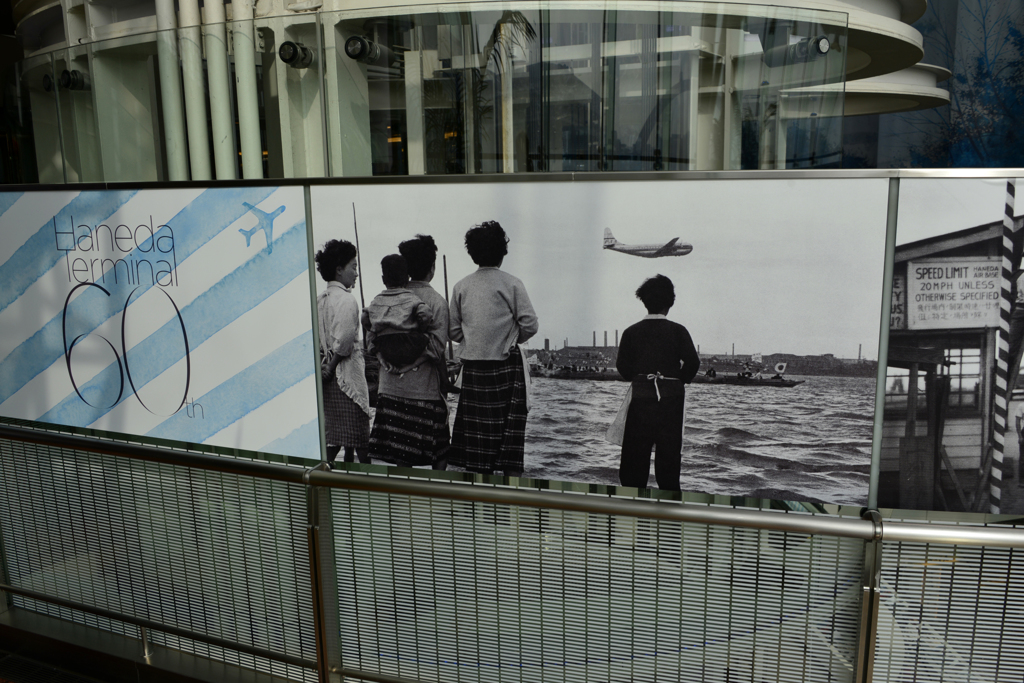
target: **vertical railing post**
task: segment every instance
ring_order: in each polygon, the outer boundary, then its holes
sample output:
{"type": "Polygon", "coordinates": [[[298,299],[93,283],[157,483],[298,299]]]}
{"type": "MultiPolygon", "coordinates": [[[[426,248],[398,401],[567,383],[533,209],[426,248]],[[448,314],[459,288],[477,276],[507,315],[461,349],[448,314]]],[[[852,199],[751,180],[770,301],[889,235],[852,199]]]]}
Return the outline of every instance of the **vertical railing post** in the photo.
{"type": "MultiPolygon", "coordinates": [[[[321,601],[320,610],[324,633],[323,644],[328,673],[341,665],[339,601],[338,595],[337,566],[334,543],[332,489],[320,488],[317,510],[318,520],[316,537],[318,549],[320,592],[321,601]]],[[[341,683],[341,674],[330,674],[324,679],[334,683],[341,683]]]]}
{"type": "Polygon", "coordinates": [[[883,286],[882,309],[880,313],[879,346],[878,357],[880,361],[877,370],[871,465],[870,466],[867,507],[873,509],[878,507],[878,492],[880,477],[881,448],[884,420],[887,373],[886,365],[880,359],[887,358],[890,336],[892,297],[893,289],[895,249],[900,183],[900,178],[891,178],[889,182],[887,205],[885,258],[883,270],[883,286]]]}
{"type": "MultiPolygon", "coordinates": [[[[0,527],[0,583],[11,585],[10,577],[5,550],[5,544],[2,527],[0,527]]],[[[0,591],[0,614],[7,612],[10,607],[11,596],[4,591],[0,591]]]]}
{"type": "Polygon", "coordinates": [[[143,649],[142,656],[147,660],[152,656],[153,652],[148,631],[146,628],[140,626],[139,629],[140,639],[143,645],[143,649]]]}
{"type": "Polygon", "coordinates": [[[337,612],[337,598],[331,517],[331,503],[329,491],[320,487],[309,486],[307,475],[315,469],[324,469],[326,464],[322,463],[315,468],[308,470],[306,479],[308,520],[307,538],[309,550],[310,573],[315,632],[318,679],[321,683],[340,683],[340,675],[330,672],[340,662],[339,635],[339,624],[337,612]]]}
{"type": "Polygon", "coordinates": [[[854,683],[870,683],[872,675],[879,612],[882,547],[882,518],[877,510],[869,509],[862,516],[869,519],[874,523],[874,539],[865,542],[864,564],[862,574],[862,596],[860,622],[858,632],[857,655],[853,679],[854,683]]]}

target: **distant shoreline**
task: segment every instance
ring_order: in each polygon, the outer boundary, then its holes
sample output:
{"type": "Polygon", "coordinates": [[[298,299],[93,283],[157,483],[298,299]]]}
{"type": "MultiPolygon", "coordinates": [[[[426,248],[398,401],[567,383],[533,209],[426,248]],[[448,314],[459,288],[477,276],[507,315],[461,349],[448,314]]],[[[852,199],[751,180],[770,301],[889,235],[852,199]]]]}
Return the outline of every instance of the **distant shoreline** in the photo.
{"type": "MultiPolygon", "coordinates": [[[[829,354],[810,356],[780,353],[763,355],[760,364],[770,376],[775,373],[774,369],[777,363],[786,363],[785,375],[853,377],[873,378],[877,376],[878,362],[873,360],[840,359],[829,354]]],[[[545,366],[586,368],[590,367],[605,368],[614,368],[618,349],[614,346],[568,346],[561,349],[548,350],[542,349],[527,349],[527,357],[536,357],[541,364],[545,366]]],[[[752,363],[750,355],[723,356],[701,353],[701,373],[713,366],[718,373],[739,373],[746,364],[752,363]]]]}

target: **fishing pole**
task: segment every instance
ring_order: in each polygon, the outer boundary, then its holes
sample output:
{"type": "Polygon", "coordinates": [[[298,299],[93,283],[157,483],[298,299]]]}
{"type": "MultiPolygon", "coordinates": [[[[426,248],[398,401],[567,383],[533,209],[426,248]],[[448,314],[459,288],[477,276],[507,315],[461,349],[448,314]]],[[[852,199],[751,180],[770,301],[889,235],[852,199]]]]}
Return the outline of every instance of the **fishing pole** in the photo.
{"type": "Polygon", "coordinates": [[[362,308],[365,308],[365,301],[363,287],[363,270],[361,265],[358,233],[355,204],[352,202],[355,239],[355,244],[357,251],[357,267],[359,275],[360,301],[362,308]]]}
{"type": "MultiPolygon", "coordinates": [[[[442,255],[443,270],[445,294],[446,303],[450,309],[448,279],[446,259],[446,255],[442,255]]],[[[449,360],[454,360],[453,345],[451,339],[449,338],[447,342],[449,360]]]]}

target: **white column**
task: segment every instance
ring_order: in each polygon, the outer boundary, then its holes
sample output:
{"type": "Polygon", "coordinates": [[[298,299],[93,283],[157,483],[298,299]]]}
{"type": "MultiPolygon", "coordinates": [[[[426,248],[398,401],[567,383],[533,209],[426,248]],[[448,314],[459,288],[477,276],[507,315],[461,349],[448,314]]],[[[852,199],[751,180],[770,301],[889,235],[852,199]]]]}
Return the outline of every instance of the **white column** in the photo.
{"type": "Polygon", "coordinates": [[[204,0],[204,23],[206,31],[205,43],[215,170],[217,179],[233,179],[237,177],[237,164],[233,130],[233,123],[227,50],[224,0],[204,0]]]}
{"type": "Polygon", "coordinates": [[[260,138],[255,56],[256,50],[253,16],[253,0],[233,0],[232,4],[234,21],[232,25],[235,68],[237,105],[243,173],[245,179],[258,179],[263,177],[262,148],[260,138]]]}
{"type": "MultiPolygon", "coordinates": [[[[365,65],[344,56],[344,44],[349,37],[360,34],[343,25],[332,29],[328,23],[328,29],[324,31],[324,66],[327,70],[326,85],[330,142],[332,161],[331,171],[334,176],[372,176],[372,151],[371,147],[369,89],[365,65]]],[[[309,175],[322,175],[315,166],[311,165],[309,175]]],[[[316,126],[315,131],[320,135],[320,128],[316,126]]],[[[314,130],[310,120],[310,133],[314,130]]]]}
{"type": "Polygon", "coordinates": [[[422,56],[420,50],[411,50],[405,53],[405,90],[406,112],[406,145],[409,175],[423,175],[425,171],[425,154],[422,85],[422,56]]]}
{"type": "Polygon", "coordinates": [[[191,175],[193,180],[210,180],[212,176],[209,154],[209,141],[207,129],[206,100],[204,81],[200,23],[201,23],[198,0],[180,0],[179,4],[180,18],[179,43],[182,66],[191,175]]]}
{"type": "MultiPolygon", "coordinates": [[[[476,165],[475,131],[476,125],[475,91],[478,86],[475,80],[476,69],[470,68],[469,57],[476,53],[476,43],[472,24],[468,24],[462,27],[463,36],[462,45],[463,106],[464,130],[457,132],[464,137],[464,150],[467,175],[475,173],[476,165]]],[[[486,64],[482,67],[486,69],[486,64]]]]}
{"type": "Polygon", "coordinates": [[[157,45],[162,105],[163,128],[169,180],[188,180],[188,171],[180,69],[176,31],[176,20],[174,0],[156,0],[157,36],[157,45]]]}
{"type": "MultiPolygon", "coordinates": [[[[513,58],[514,46],[511,40],[509,41],[503,69],[500,76],[502,93],[501,101],[502,105],[501,119],[502,123],[502,141],[503,173],[514,173],[514,151],[513,102],[513,58]]],[[[506,24],[502,24],[500,30],[507,39],[509,30],[506,24]]]]}

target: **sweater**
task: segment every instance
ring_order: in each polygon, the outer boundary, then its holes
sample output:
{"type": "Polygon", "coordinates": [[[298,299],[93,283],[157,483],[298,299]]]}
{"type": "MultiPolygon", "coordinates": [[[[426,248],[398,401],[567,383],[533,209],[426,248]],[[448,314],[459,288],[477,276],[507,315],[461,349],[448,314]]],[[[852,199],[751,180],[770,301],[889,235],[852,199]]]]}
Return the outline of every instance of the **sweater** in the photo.
{"type": "Polygon", "coordinates": [[[489,360],[506,360],[509,356],[509,351],[514,345],[525,342],[536,334],[539,328],[538,320],[523,283],[517,278],[495,267],[482,267],[454,285],[452,294],[449,329],[451,340],[462,343],[460,358],[464,361],[489,360]]]}

